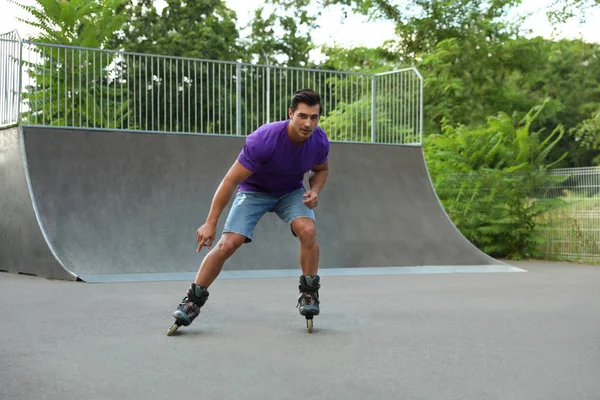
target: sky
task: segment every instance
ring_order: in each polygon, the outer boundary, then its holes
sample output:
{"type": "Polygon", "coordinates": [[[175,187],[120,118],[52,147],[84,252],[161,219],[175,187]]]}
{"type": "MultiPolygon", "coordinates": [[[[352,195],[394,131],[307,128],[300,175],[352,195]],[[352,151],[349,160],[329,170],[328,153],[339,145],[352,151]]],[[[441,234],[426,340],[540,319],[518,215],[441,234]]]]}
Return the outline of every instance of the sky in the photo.
{"type": "MultiPolygon", "coordinates": [[[[318,45],[326,44],[330,45],[337,44],[347,47],[361,46],[374,47],[393,36],[394,28],[391,23],[381,22],[369,22],[362,16],[348,14],[347,18],[343,18],[343,12],[341,7],[332,7],[322,15],[320,21],[321,28],[313,31],[313,42],[318,45]]],[[[546,18],[544,8],[553,0],[524,0],[518,12],[531,14],[522,27],[526,29],[531,29],[533,36],[542,36],[550,38],[552,34],[552,27],[546,18]]],[[[596,10],[587,16],[588,22],[581,27],[575,20],[561,27],[561,37],[572,38],[582,37],[588,41],[600,43],[600,30],[597,26],[600,22],[600,10],[596,10]]],[[[24,37],[31,33],[33,28],[16,20],[17,16],[24,17],[28,15],[9,0],[0,0],[0,34],[15,29],[24,37]]],[[[252,11],[261,4],[263,0],[226,0],[228,7],[236,11],[239,25],[245,24],[250,18],[252,11]]],[[[25,4],[34,4],[35,0],[17,0],[25,4]]],[[[160,6],[161,1],[159,0],[156,6],[160,6]]]]}

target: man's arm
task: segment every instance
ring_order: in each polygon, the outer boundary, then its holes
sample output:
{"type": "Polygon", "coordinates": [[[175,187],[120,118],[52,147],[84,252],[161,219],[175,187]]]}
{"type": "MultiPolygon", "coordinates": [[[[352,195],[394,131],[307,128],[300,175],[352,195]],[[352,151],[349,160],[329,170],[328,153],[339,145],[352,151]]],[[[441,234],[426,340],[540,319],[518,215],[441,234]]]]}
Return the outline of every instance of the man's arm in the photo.
{"type": "Polygon", "coordinates": [[[246,168],[236,160],[227,173],[221,182],[214,195],[209,213],[206,222],[213,225],[217,225],[218,220],[224,208],[226,207],[238,185],[252,175],[252,172],[246,168]]]}
{"type": "Polygon", "coordinates": [[[311,175],[309,179],[310,189],[318,193],[320,193],[324,186],[328,176],[328,161],[320,165],[317,165],[312,168],[311,175]]]}

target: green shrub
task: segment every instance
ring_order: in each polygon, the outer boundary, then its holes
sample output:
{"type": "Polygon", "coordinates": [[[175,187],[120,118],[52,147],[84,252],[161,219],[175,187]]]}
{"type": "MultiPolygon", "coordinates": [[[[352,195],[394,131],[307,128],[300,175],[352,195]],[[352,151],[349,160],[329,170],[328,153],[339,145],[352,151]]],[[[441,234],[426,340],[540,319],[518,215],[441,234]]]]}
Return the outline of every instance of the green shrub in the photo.
{"type": "Polygon", "coordinates": [[[436,191],[447,212],[460,231],[479,248],[492,256],[516,259],[538,255],[538,248],[544,239],[537,229],[536,218],[556,206],[561,200],[549,198],[543,191],[533,189],[547,187],[550,182],[562,178],[549,176],[543,173],[554,164],[560,162],[567,154],[552,162],[546,158],[565,133],[560,125],[542,141],[541,131],[531,132],[530,126],[547,103],[534,108],[521,121],[515,121],[508,115],[504,113],[488,118],[487,125],[482,127],[450,126],[444,123],[442,134],[426,136],[425,146],[427,161],[436,191]]]}

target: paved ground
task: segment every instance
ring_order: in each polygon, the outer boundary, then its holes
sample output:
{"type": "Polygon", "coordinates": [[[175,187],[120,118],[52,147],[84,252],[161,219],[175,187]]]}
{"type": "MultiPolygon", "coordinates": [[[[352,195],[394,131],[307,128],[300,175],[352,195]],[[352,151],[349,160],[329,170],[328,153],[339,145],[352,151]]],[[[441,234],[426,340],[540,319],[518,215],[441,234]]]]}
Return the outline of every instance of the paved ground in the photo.
{"type": "Polygon", "coordinates": [[[221,280],[212,287],[211,298],[199,320],[175,337],[166,337],[171,312],[186,288],[183,282],[89,284],[57,281],[0,273],[0,399],[145,399],[187,398],[202,399],[472,399],[566,400],[600,399],[600,267],[551,263],[512,263],[530,272],[510,273],[328,277],[322,281],[322,315],[315,320],[315,332],[309,335],[295,308],[296,282],[294,278],[221,280]]]}

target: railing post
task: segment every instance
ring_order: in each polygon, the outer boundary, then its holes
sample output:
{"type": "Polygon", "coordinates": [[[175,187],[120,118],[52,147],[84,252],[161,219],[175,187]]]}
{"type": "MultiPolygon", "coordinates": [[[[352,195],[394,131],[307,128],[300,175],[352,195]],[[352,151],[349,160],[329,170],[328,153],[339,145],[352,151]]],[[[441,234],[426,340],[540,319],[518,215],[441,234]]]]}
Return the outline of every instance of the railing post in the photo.
{"type": "Polygon", "coordinates": [[[374,144],[376,141],[376,88],[376,76],[372,76],[372,108],[371,113],[372,111],[371,132],[371,140],[374,144]]]}
{"type": "Polygon", "coordinates": [[[265,122],[267,123],[270,122],[270,66],[268,63],[268,58],[267,61],[267,67],[266,65],[267,71],[267,79],[266,100],[267,105],[266,109],[267,117],[265,122]]]}
{"type": "Polygon", "coordinates": [[[424,109],[423,111],[424,105],[424,81],[423,77],[415,67],[415,71],[419,78],[420,82],[420,111],[419,109],[420,127],[419,138],[420,142],[419,144],[423,145],[423,126],[424,120],[423,122],[424,115],[423,117],[424,109]]]}
{"type": "Polygon", "coordinates": [[[18,74],[17,99],[17,111],[15,121],[18,125],[21,121],[21,112],[22,92],[22,88],[23,56],[23,42],[18,32],[15,32],[16,36],[18,40],[19,51],[18,74]]]}
{"type": "Polygon", "coordinates": [[[241,119],[241,63],[237,61],[236,70],[236,135],[241,135],[242,122],[241,119]]]}

